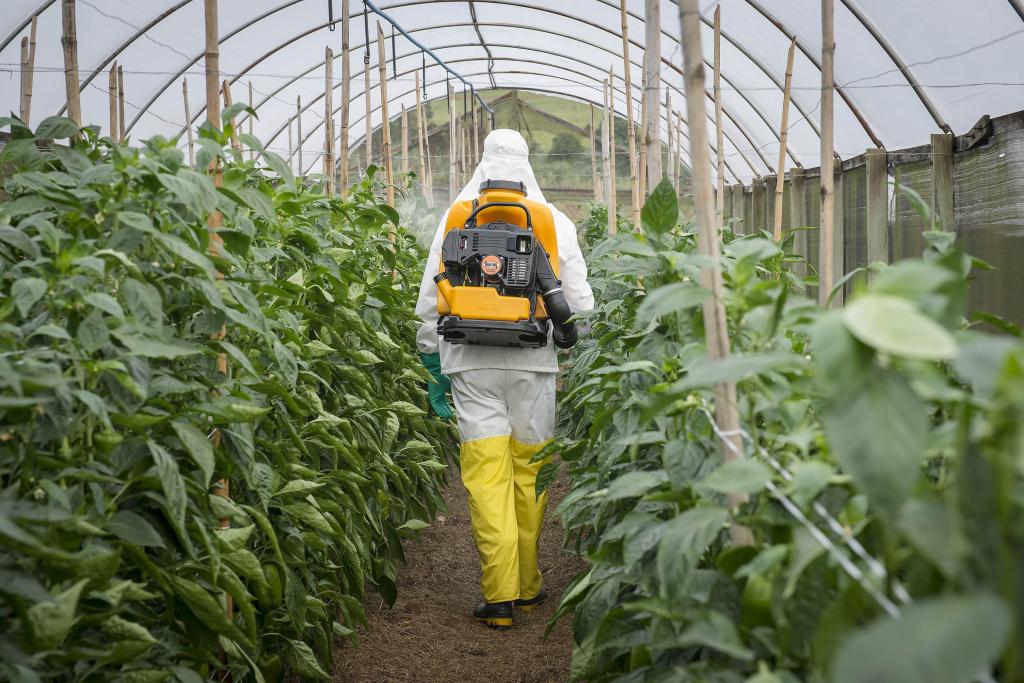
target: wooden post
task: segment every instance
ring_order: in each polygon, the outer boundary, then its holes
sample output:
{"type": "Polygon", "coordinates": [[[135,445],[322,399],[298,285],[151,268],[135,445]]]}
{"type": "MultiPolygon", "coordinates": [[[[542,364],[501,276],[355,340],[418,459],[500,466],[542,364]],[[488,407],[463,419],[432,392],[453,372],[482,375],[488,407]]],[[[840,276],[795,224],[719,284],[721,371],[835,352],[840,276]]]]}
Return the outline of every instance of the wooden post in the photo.
{"type": "Polygon", "coordinates": [[[449,116],[449,168],[448,172],[449,176],[449,204],[453,203],[459,193],[457,171],[457,158],[456,131],[454,104],[454,89],[449,81],[447,92],[447,100],[449,116]]]}
{"type": "Polygon", "coordinates": [[[866,222],[867,260],[869,264],[876,261],[889,262],[888,209],[888,175],[886,150],[879,148],[869,148],[866,153],[866,173],[867,199],[866,222]]]}
{"type": "Polygon", "coordinates": [[[595,123],[595,111],[592,102],[589,106],[590,118],[589,138],[591,163],[592,167],[592,177],[594,197],[594,202],[602,202],[602,196],[600,178],[597,166],[595,136],[596,136],[595,123]]]}
{"type": "Polygon", "coordinates": [[[683,142],[682,131],[682,114],[679,112],[675,112],[675,134],[676,146],[674,163],[676,167],[676,179],[674,188],[677,196],[680,194],[680,189],[682,181],[682,146],[683,142]]]}
{"type": "Polygon", "coordinates": [[[782,230],[784,183],[788,133],[788,120],[790,101],[790,92],[792,79],[795,45],[795,37],[791,42],[788,52],[783,94],[782,118],[780,128],[780,142],[775,191],[774,220],[773,237],[776,242],[782,241],[782,230]]]}
{"type": "MultiPolygon", "coordinates": [[[[716,225],[705,107],[705,82],[700,30],[699,0],[679,0],[688,116],[691,169],[696,213],[698,252],[708,258],[712,264],[701,269],[702,285],[712,293],[703,308],[706,343],[709,358],[713,360],[725,360],[731,352],[724,300],[724,288],[722,274],[718,261],[720,255],[718,231],[716,225]]],[[[719,383],[715,388],[715,420],[723,433],[721,447],[723,460],[743,459],[743,447],[739,432],[739,421],[735,381],[719,383]]],[[[750,531],[734,522],[729,527],[730,536],[734,545],[751,545],[754,540],[750,531]]],[[[744,495],[729,495],[730,505],[735,508],[747,500],[744,495]]]]}
{"type": "MultiPolygon", "coordinates": [[[[624,89],[627,114],[627,131],[630,167],[630,177],[632,197],[632,212],[631,217],[635,230],[641,230],[640,203],[636,141],[636,136],[633,115],[633,98],[631,80],[631,63],[629,55],[629,45],[626,0],[620,0],[620,11],[623,48],[624,80],[624,89]]],[[[614,92],[614,79],[611,83],[614,92]]]]}
{"type": "MultiPolygon", "coordinates": [[[[241,148],[237,131],[234,124],[233,116],[225,125],[230,124],[231,128],[230,140],[232,149],[240,154],[241,148]]],[[[229,79],[224,79],[222,83],[222,89],[224,104],[225,108],[230,107],[233,103],[230,87],[229,79]]],[[[300,168],[301,171],[301,163],[300,168]]]]}
{"type": "Polygon", "coordinates": [[[77,48],[76,9],[75,0],[62,0],[62,35],[61,42],[63,50],[64,63],[65,85],[68,117],[77,125],[81,126],[80,84],[79,79],[77,48]]]}
{"type": "MultiPolygon", "coordinates": [[[[796,167],[791,170],[790,191],[790,228],[801,228],[807,226],[806,203],[804,173],[802,168],[796,167]]],[[[807,231],[801,230],[795,234],[793,244],[793,253],[806,259],[810,258],[807,252],[807,231]]],[[[806,263],[797,263],[794,272],[801,277],[807,276],[806,263]]],[[[782,201],[777,195],[776,202],[782,201]]]]}
{"type": "Polygon", "coordinates": [[[189,100],[187,79],[183,79],[183,99],[187,140],[189,164],[191,166],[195,165],[194,142],[194,135],[189,100]]]}
{"type": "MultiPolygon", "coordinates": [[[[394,207],[395,203],[392,153],[390,122],[388,110],[387,79],[387,62],[385,49],[384,34],[378,21],[377,28],[377,34],[379,68],[382,128],[382,153],[384,161],[387,205],[394,207]]],[[[389,229],[389,238],[393,243],[396,238],[393,224],[389,229]]]]}
{"type": "Polygon", "coordinates": [[[717,197],[718,225],[722,226],[724,218],[724,190],[725,186],[724,173],[724,150],[723,107],[721,93],[721,5],[715,7],[714,18],[714,87],[715,116],[716,130],[716,162],[718,190],[717,197]]]}
{"type": "Polygon", "coordinates": [[[738,219],[739,222],[733,223],[732,229],[736,233],[742,232],[743,211],[745,195],[745,189],[742,182],[731,186],[732,202],[731,218],[738,219]]]}
{"type": "Polygon", "coordinates": [[[108,74],[108,98],[110,139],[116,144],[120,139],[119,134],[118,89],[117,62],[115,60],[112,64],[108,74]]]}
{"type": "Polygon", "coordinates": [[[472,107],[473,117],[472,132],[473,130],[473,149],[474,153],[473,158],[475,164],[479,163],[480,158],[479,128],[480,129],[479,115],[480,109],[474,99],[472,107]]]}
{"type": "Polygon", "coordinates": [[[835,51],[834,30],[834,0],[822,0],[822,17],[821,102],[820,169],[821,213],[819,243],[819,303],[825,306],[834,282],[834,253],[833,249],[834,205],[833,186],[834,182],[833,109],[833,95],[834,91],[833,68],[835,51]]]}
{"type": "Polygon", "coordinates": [[[417,130],[417,137],[419,156],[419,178],[423,195],[426,200],[429,196],[429,187],[427,183],[426,162],[425,139],[426,133],[423,121],[422,98],[420,75],[420,71],[417,70],[415,76],[416,102],[416,111],[415,115],[417,130]]]}
{"type": "MultiPolygon", "coordinates": [[[[248,80],[248,105],[250,110],[254,110],[253,92],[252,81],[248,80]]],[[[254,131],[254,117],[252,113],[247,115],[248,123],[248,134],[253,137],[254,131]]],[[[250,161],[254,161],[256,157],[256,151],[250,146],[250,161]]]]}
{"type": "MultiPolygon", "coordinates": [[[[842,278],[845,274],[844,264],[845,244],[845,215],[843,197],[843,172],[841,164],[835,164],[833,176],[834,200],[833,207],[833,238],[832,261],[832,271],[835,275],[837,280],[842,278]]],[[[842,306],[844,302],[844,293],[840,289],[832,299],[834,307],[842,306]]]]}
{"type": "Polygon", "coordinates": [[[372,144],[371,105],[371,97],[369,67],[369,45],[367,45],[364,55],[364,90],[365,116],[364,120],[365,138],[365,167],[369,167],[372,162],[372,144]]]}
{"type": "Polygon", "coordinates": [[[289,118],[288,125],[288,162],[289,168],[294,168],[294,146],[292,130],[292,120],[293,119],[289,118]]]}
{"type": "Polygon", "coordinates": [[[763,178],[758,178],[751,181],[751,194],[752,208],[751,223],[748,227],[748,234],[753,234],[767,227],[766,220],[765,185],[763,178]]]}
{"type": "Polygon", "coordinates": [[[303,139],[301,121],[301,115],[302,111],[301,104],[301,96],[297,96],[296,107],[296,138],[297,148],[298,170],[298,176],[302,176],[304,172],[303,153],[303,139]]]}
{"type": "Polygon", "coordinates": [[[405,179],[409,171],[408,142],[408,121],[407,110],[404,104],[401,107],[401,155],[400,153],[402,181],[404,187],[405,179]]]}
{"type": "Polygon", "coordinates": [[[933,202],[934,216],[940,230],[951,232],[955,231],[954,206],[953,136],[948,134],[932,134],[931,138],[933,173],[933,202]]]}
{"type": "Polygon", "coordinates": [[[21,84],[20,118],[26,125],[30,125],[32,92],[33,86],[38,16],[34,15],[31,20],[30,37],[22,39],[21,84]]]}
{"type": "Polygon", "coordinates": [[[126,138],[125,123],[125,86],[124,81],[123,66],[119,64],[117,68],[118,102],[118,111],[119,115],[118,124],[118,141],[123,144],[126,138]]]}
{"type": "Polygon", "coordinates": [[[325,194],[331,195],[334,176],[333,135],[333,67],[334,57],[333,52],[329,46],[325,48],[325,80],[324,103],[325,107],[324,128],[324,157],[323,161],[324,173],[328,179],[325,184],[325,194]]]}
{"type": "Polygon", "coordinates": [[[342,197],[346,197],[349,180],[349,136],[350,114],[350,32],[349,28],[350,18],[349,2],[347,0],[342,3],[342,47],[341,51],[342,65],[341,119],[340,123],[341,133],[338,147],[339,151],[340,176],[339,183],[339,193],[342,197]]]}
{"type": "Polygon", "coordinates": [[[637,159],[637,168],[639,192],[639,199],[641,206],[646,202],[647,194],[647,146],[646,142],[648,134],[647,127],[647,116],[648,102],[646,94],[646,72],[643,72],[641,83],[641,101],[639,125],[639,143],[637,159]]]}
{"type": "Polygon", "coordinates": [[[661,180],[663,175],[660,148],[660,99],[661,33],[660,0],[645,0],[645,37],[644,68],[645,78],[644,91],[646,106],[644,122],[646,133],[645,139],[646,157],[646,187],[649,193],[661,180]]]}
{"type": "Polygon", "coordinates": [[[608,198],[607,202],[608,210],[608,234],[613,235],[617,233],[617,179],[616,156],[615,124],[614,103],[614,85],[613,67],[609,68],[609,77],[605,82],[605,142],[607,146],[607,168],[608,198]]]}

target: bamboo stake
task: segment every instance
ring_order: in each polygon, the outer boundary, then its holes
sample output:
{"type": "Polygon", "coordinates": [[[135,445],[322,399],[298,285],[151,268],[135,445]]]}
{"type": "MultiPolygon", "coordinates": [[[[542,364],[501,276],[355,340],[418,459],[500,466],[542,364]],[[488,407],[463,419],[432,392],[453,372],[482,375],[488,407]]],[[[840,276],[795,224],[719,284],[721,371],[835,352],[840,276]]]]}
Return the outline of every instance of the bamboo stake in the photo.
{"type": "Polygon", "coordinates": [[[822,0],[822,46],[821,75],[822,79],[821,94],[821,140],[820,178],[821,206],[819,252],[819,303],[823,306],[827,305],[829,294],[833,288],[834,276],[833,249],[834,207],[833,185],[834,181],[833,134],[833,67],[835,51],[834,28],[834,0],[822,0]]]}
{"type": "MultiPolygon", "coordinates": [[[[645,187],[652,190],[660,181],[663,174],[662,170],[660,146],[660,79],[659,70],[661,63],[661,31],[660,0],[646,0],[645,16],[644,91],[646,106],[644,121],[645,131],[646,180],[645,187]]],[[[642,197],[648,196],[643,192],[642,197]]]]}
{"type": "Polygon", "coordinates": [[[409,170],[408,143],[408,119],[407,110],[404,104],[401,107],[401,136],[402,144],[400,157],[401,161],[401,171],[403,186],[409,170]]]}
{"type": "Polygon", "coordinates": [[[292,130],[292,122],[291,117],[288,122],[288,160],[289,168],[294,169],[294,144],[292,130]]]}
{"type": "Polygon", "coordinates": [[[188,148],[189,162],[190,166],[194,166],[195,162],[194,153],[194,134],[191,122],[192,120],[189,101],[187,79],[183,79],[183,100],[188,148]]]}
{"type": "Polygon", "coordinates": [[[454,100],[454,90],[450,82],[448,84],[447,100],[449,115],[449,191],[450,195],[449,202],[453,204],[458,194],[456,160],[457,149],[456,144],[456,137],[455,114],[453,106],[454,100]]]}
{"type": "MultiPolygon", "coordinates": [[[[224,125],[231,124],[231,129],[230,140],[232,149],[236,152],[240,153],[241,149],[237,130],[234,124],[234,119],[233,117],[224,125]]],[[[224,79],[222,85],[222,90],[225,108],[230,107],[233,103],[229,81],[228,79],[224,79]]]]}
{"type": "MultiPolygon", "coordinates": [[[[632,219],[635,231],[641,228],[640,212],[640,204],[636,142],[635,138],[636,134],[633,116],[633,98],[631,82],[631,63],[629,55],[629,45],[626,0],[620,0],[620,11],[623,48],[624,80],[624,87],[627,115],[627,133],[629,149],[630,167],[630,176],[632,196],[632,219]]],[[[614,88],[614,80],[610,83],[614,88]]]]}
{"type": "Polygon", "coordinates": [[[365,114],[364,118],[365,140],[365,167],[369,167],[372,162],[372,140],[371,97],[370,83],[369,60],[369,46],[367,45],[367,50],[364,54],[364,94],[365,114]]]}
{"type": "Polygon", "coordinates": [[[419,177],[424,198],[428,200],[429,192],[427,181],[425,147],[425,138],[426,132],[423,123],[422,98],[420,73],[417,69],[415,76],[416,100],[416,107],[415,114],[417,130],[417,137],[419,156],[419,177]]]}
{"type": "Polygon", "coordinates": [[[781,241],[784,198],[784,181],[788,133],[788,121],[790,102],[790,97],[795,47],[795,37],[791,42],[788,53],[783,95],[782,118],[780,128],[780,142],[775,193],[774,216],[774,226],[773,237],[776,242],[781,241]]]}
{"type": "Polygon", "coordinates": [[[119,64],[117,68],[118,104],[118,111],[119,115],[118,124],[118,141],[123,144],[126,138],[125,123],[125,89],[123,67],[119,64]]]}
{"type": "Polygon", "coordinates": [[[641,109],[639,125],[640,129],[639,139],[640,143],[638,150],[637,167],[639,196],[641,203],[645,202],[647,197],[647,146],[646,142],[648,135],[647,117],[648,105],[648,101],[646,91],[646,82],[647,76],[646,71],[643,71],[641,85],[641,109]]]}
{"type": "Polygon", "coordinates": [[[304,173],[303,152],[303,139],[301,121],[301,96],[297,96],[296,111],[296,139],[297,147],[298,173],[300,176],[304,173]]]}
{"type": "Polygon", "coordinates": [[[682,178],[682,137],[682,115],[679,111],[675,112],[676,144],[674,164],[676,168],[676,179],[674,188],[677,196],[679,195],[682,178]]]}
{"type": "MultiPolygon", "coordinates": [[[[718,262],[720,252],[718,231],[716,227],[710,156],[708,146],[704,92],[705,80],[700,31],[699,0],[679,0],[687,106],[691,168],[696,212],[698,251],[714,264],[702,268],[702,285],[711,291],[711,297],[704,305],[705,332],[708,355],[712,360],[723,360],[729,357],[730,348],[724,300],[724,289],[722,275],[718,262]]],[[[742,442],[738,433],[739,423],[735,382],[722,382],[715,387],[716,421],[724,434],[721,445],[723,460],[728,461],[743,458],[742,442]]],[[[730,526],[730,538],[735,545],[750,545],[754,541],[749,530],[735,523],[730,526]]],[[[730,504],[735,507],[746,501],[746,496],[729,495],[730,504]]]]}
{"type": "MultiPolygon", "coordinates": [[[[381,26],[377,24],[380,89],[383,143],[382,152],[384,161],[387,204],[393,207],[395,203],[392,153],[390,125],[390,120],[388,112],[387,78],[386,70],[387,65],[384,36],[381,26]]],[[[389,240],[394,242],[396,238],[393,225],[389,229],[389,240]]]]}
{"type": "Polygon", "coordinates": [[[479,128],[480,128],[479,121],[479,109],[476,103],[474,101],[473,108],[473,150],[474,152],[473,157],[475,163],[479,163],[480,155],[479,128]]]}
{"type": "Polygon", "coordinates": [[[724,151],[723,106],[721,95],[721,8],[719,4],[714,11],[714,90],[716,137],[716,162],[717,183],[716,206],[716,225],[721,229],[724,219],[724,190],[725,186],[724,151]]]}
{"type": "Polygon", "coordinates": [[[62,0],[62,35],[61,42],[63,50],[64,63],[65,85],[68,117],[77,125],[81,125],[80,85],[79,78],[77,48],[76,9],[75,0],[62,0]]]}
{"type": "Polygon", "coordinates": [[[324,97],[325,111],[324,156],[323,162],[324,174],[328,179],[325,183],[325,194],[329,196],[332,192],[332,188],[334,177],[333,134],[333,71],[334,55],[330,47],[325,47],[325,92],[324,97]]]}
{"type": "Polygon", "coordinates": [[[341,135],[339,142],[339,162],[340,166],[339,193],[342,197],[346,197],[349,180],[349,155],[350,93],[350,29],[349,4],[348,0],[343,0],[342,5],[342,48],[341,52],[342,64],[341,123],[340,121],[341,135]]]}
{"type": "Polygon", "coordinates": [[[675,167],[673,159],[673,153],[675,141],[673,121],[673,111],[671,107],[671,99],[669,89],[666,87],[665,96],[665,106],[667,130],[667,148],[666,161],[667,173],[670,183],[675,187],[676,179],[675,167]]]}
{"type": "Polygon", "coordinates": [[[617,179],[614,116],[613,68],[609,67],[609,78],[605,80],[605,119],[603,144],[605,148],[606,172],[608,187],[608,226],[607,231],[609,235],[615,235],[617,231],[617,179]]]}
{"type": "Polygon", "coordinates": [[[26,125],[30,124],[31,105],[34,74],[34,69],[38,16],[33,16],[31,20],[30,37],[22,39],[22,61],[21,84],[20,118],[26,125]]]}
{"type": "MultiPolygon", "coordinates": [[[[248,80],[248,105],[250,110],[254,110],[253,91],[252,81],[248,80]]],[[[248,121],[248,134],[253,137],[254,129],[254,117],[252,113],[249,113],[247,117],[248,121]]],[[[249,151],[250,161],[254,161],[256,157],[256,151],[251,146],[249,151]]]]}
{"type": "Polygon", "coordinates": [[[118,98],[117,96],[118,90],[117,64],[115,60],[112,65],[108,73],[108,98],[110,139],[116,143],[119,141],[119,127],[118,98]]]}
{"type": "Polygon", "coordinates": [[[590,141],[590,154],[592,169],[592,177],[594,189],[594,202],[602,202],[602,196],[600,178],[597,166],[595,136],[596,132],[595,127],[595,111],[592,102],[589,106],[590,114],[589,143],[590,141]]]}

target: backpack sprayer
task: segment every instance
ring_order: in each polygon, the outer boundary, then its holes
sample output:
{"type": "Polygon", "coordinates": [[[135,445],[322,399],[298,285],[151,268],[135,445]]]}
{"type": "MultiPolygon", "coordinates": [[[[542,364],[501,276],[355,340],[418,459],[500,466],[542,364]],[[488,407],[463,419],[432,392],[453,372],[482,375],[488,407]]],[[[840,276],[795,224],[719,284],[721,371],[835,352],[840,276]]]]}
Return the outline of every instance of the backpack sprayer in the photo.
{"type": "Polygon", "coordinates": [[[486,180],[480,186],[480,198],[470,201],[456,202],[448,212],[439,273],[434,279],[438,289],[439,335],[449,343],[531,348],[546,346],[550,329],[556,347],[569,349],[577,342],[578,334],[558,278],[558,247],[552,212],[547,205],[527,199],[525,184],[516,181],[486,180]]]}

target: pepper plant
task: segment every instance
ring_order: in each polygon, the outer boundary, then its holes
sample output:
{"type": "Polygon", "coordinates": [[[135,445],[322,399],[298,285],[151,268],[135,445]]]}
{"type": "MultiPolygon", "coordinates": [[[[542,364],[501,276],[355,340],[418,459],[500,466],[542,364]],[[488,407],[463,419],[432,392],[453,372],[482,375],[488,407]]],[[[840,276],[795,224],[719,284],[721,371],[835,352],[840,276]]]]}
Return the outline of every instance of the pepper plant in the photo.
{"type": "MultiPolygon", "coordinates": [[[[931,231],[923,258],[896,263],[855,282],[855,293],[843,310],[822,309],[802,292],[815,279],[794,275],[793,234],[776,244],[766,235],[723,234],[723,268],[732,356],[719,362],[707,359],[700,305],[705,299],[692,225],[679,226],[674,192],[662,182],[643,210],[644,230],[600,239],[589,252],[597,309],[584,315],[592,333],[578,345],[565,380],[558,450],[572,488],[557,510],[567,531],[567,542],[591,563],[563,597],[558,615],[571,614],[574,632],[573,681],[921,681],[1020,680],[1024,675],[1024,596],[1019,579],[1024,552],[1024,346],[1019,337],[987,333],[967,323],[965,305],[972,269],[986,266],[957,249],[953,235],[931,231]],[[743,436],[741,458],[724,464],[713,419],[713,387],[724,380],[737,382],[743,436]],[[736,523],[752,531],[753,545],[731,546],[726,529],[736,523]],[[746,495],[746,502],[731,509],[728,494],[746,495]]],[[[559,465],[550,464],[539,476],[539,490],[553,480],[559,465]]]]}
{"type": "Polygon", "coordinates": [[[451,440],[450,428],[427,418],[423,370],[414,356],[413,308],[421,251],[402,228],[389,243],[387,223],[398,223],[398,214],[380,201],[372,176],[343,201],[293,177],[286,164],[247,135],[242,140],[262,155],[256,163],[224,148],[231,130],[201,129],[197,167],[186,166],[174,142],[155,137],[136,149],[118,145],[65,119],[50,118],[33,132],[16,119],[1,119],[13,136],[0,154],[0,165],[11,169],[0,208],[0,623],[0,679],[20,681],[200,681],[225,668],[239,680],[278,681],[289,671],[311,680],[329,677],[334,636],[350,636],[364,617],[361,599],[366,581],[393,601],[402,538],[429,523],[439,507],[445,466],[439,454],[451,440]],[[211,253],[207,218],[216,210],[224,217],[211,253]],[[214,159],[223,164],[223,184],[217,188],[205,170],[214,159]]]}

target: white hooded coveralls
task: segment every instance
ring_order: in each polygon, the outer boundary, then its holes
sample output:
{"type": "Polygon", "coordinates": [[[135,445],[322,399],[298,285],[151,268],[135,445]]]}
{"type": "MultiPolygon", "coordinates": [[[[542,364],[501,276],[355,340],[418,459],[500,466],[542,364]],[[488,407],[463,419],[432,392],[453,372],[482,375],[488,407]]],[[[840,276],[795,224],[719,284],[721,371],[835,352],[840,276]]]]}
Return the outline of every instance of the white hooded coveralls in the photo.
{"type": "MultiPolygon", "coordinates": [[[[552,437],[555,420],[555,378],[558,368],[555,348],[550,340],[546,347],[528,349],[448,344],[437,335],[437,287],[432,278],[438,274],[447,211],[437,227],[421,282],[416,312],[422,322],[416,339],[420,353],[440,353],[442,372],[450,378],[462,445],[460,449],[462,477],[469,496],[471,518],[481,560],[483,594],[488,603],[533,598],[540,592],[541,578],[536,563],[536,548],[547,496],[537,499],[534,492],[536,474],[542,464],[528,461],[552,437]]],[[[499,128],[487,136],[481,161],[456,201],[472,200],[479,196],[479,185],[486,180],[520,181],[526,186],[528,199],[546,202],[529,163],[527,143],[518,132],[499,128]]],[[[573,222],[550,203],[558,245],[559,273],[565,298],[573,313],[593,309],[594,300],[573,222]]]]}

